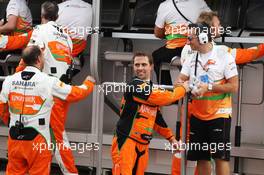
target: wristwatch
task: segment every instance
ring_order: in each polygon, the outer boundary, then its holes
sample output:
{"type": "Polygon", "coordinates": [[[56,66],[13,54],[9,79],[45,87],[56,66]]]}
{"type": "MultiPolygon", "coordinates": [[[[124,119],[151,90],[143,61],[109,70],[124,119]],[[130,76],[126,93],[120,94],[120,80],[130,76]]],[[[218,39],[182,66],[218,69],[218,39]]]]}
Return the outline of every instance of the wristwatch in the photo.
{"type": "Polygon", "coordinates": [[[208,87],[208,91],[212,91],[213,89],[213,84],[209,83],[207,89],[208,87]]]}

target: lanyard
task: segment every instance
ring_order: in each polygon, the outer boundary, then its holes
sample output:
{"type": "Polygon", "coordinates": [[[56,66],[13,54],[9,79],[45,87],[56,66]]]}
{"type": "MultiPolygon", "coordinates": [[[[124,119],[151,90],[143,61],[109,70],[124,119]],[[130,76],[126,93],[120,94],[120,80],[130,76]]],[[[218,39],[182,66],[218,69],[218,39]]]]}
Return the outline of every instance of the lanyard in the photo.
{"type": "Polygon", "coordinates": [[[197,51],[195,63],[195,68],[194,75],[196,78],[197,74],[197,70],[198,58],[198,53],[197,51]]]}
{"type": "Polygon", "coordinates": [[[198,61],[200,65],[205,72],[208,72],[209,70],[208,66],[207,68],[208,64],[208,60],[207,63],[203,66],[201,62],[201,61],[198,60],[198,53],[197,51],[195,63],[195,67],[194,76],[197,76],[197,71],[198,61]]]}

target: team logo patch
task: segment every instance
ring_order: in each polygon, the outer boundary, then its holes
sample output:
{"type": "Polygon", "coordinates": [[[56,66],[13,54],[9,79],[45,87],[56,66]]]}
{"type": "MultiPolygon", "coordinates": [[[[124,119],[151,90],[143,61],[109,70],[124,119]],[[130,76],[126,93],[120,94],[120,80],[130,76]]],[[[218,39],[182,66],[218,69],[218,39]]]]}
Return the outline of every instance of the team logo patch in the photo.
{"type": "Polygon", "coordinates": [[[211,59],[210,59],[207,61],[207,65],[213,65],[217,62],[215,60],[211,59]]]}
{"type": "Polygon", "coordinates": [[[156,107],[152,107],[142,104],[139,110],[139,113],[145,115],[150,116],[148,115],[152,116],[156,116],[157,110],[157,108],[156,107]]]}
{"type": "Polygon", "coordinates": [[[15,114],[34,115],[35,115],[39,112],[45,101],[45,99],[43,99],[39,96],[30,95],[26,95],[14,92],[11,92],[9,95],[9,103],[10,111],[15,114]]]}

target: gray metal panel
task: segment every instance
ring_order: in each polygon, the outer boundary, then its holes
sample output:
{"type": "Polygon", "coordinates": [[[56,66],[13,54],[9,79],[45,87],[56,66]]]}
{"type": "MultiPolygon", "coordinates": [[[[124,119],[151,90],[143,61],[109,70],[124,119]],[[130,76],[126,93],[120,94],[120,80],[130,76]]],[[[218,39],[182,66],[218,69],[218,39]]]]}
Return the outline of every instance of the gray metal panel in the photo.
{"type": "MultiPolygon", "coordinates": [[[[159,40],[159,38],[157,38],[153,35],[155,34],[137,33],[129,33],[113,32],[112,37],[115,38],[122,38],[139,39],[144,39],[155,40],[159,40]]],[[[264,37],[225,37],[225,42],[228,43],[264,43],[264,37]]],[[[222,42],[222,38],[217,38],[219,39],[215,39],[216,42],[222,42]]]]}
{"type": "MultiPolygon", "coordinates": [[[[90,59],[91,64],[90,65],[92,75],[94,76],[98,84],[100,82],[98,66],[99,60],[98,51],[99,53],[99,33],[93,33],[91,37],[91,58],[93,59],[90,59]]],[[[93,29],[99,29],[100,27],[100,8],[101,0],[93,0],[93,29]]]]}
{"type": "Polygon", "coordinates": [[[258,144],[254,144],[244,143],[246,144],[242,144],[241,147],[234,147],[233,145],[231,152],[231,156],[241,157],[245,158],[256,159],[264,159],[264,145],[258,144]]]}

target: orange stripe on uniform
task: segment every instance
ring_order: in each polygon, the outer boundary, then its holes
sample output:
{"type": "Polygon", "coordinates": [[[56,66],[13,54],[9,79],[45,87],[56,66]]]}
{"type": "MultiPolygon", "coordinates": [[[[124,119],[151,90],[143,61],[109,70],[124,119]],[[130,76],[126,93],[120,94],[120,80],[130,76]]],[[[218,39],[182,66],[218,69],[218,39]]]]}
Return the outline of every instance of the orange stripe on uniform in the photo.
{"type": "Polygon", "coordinates": [[[75,57],[77,56],[85,50],[87,43],[87,41],[86,40],[74,39],[72,38],[73,45],[72,56],[75,57]]]}
{"type": "Polygon", "coordinates": [[[10,117],[9,109],[8,111],[9,108],[7,103],[0,102],[0,117],[6,126],[7,124],[8,126],[8,122],[10,117]]]}

